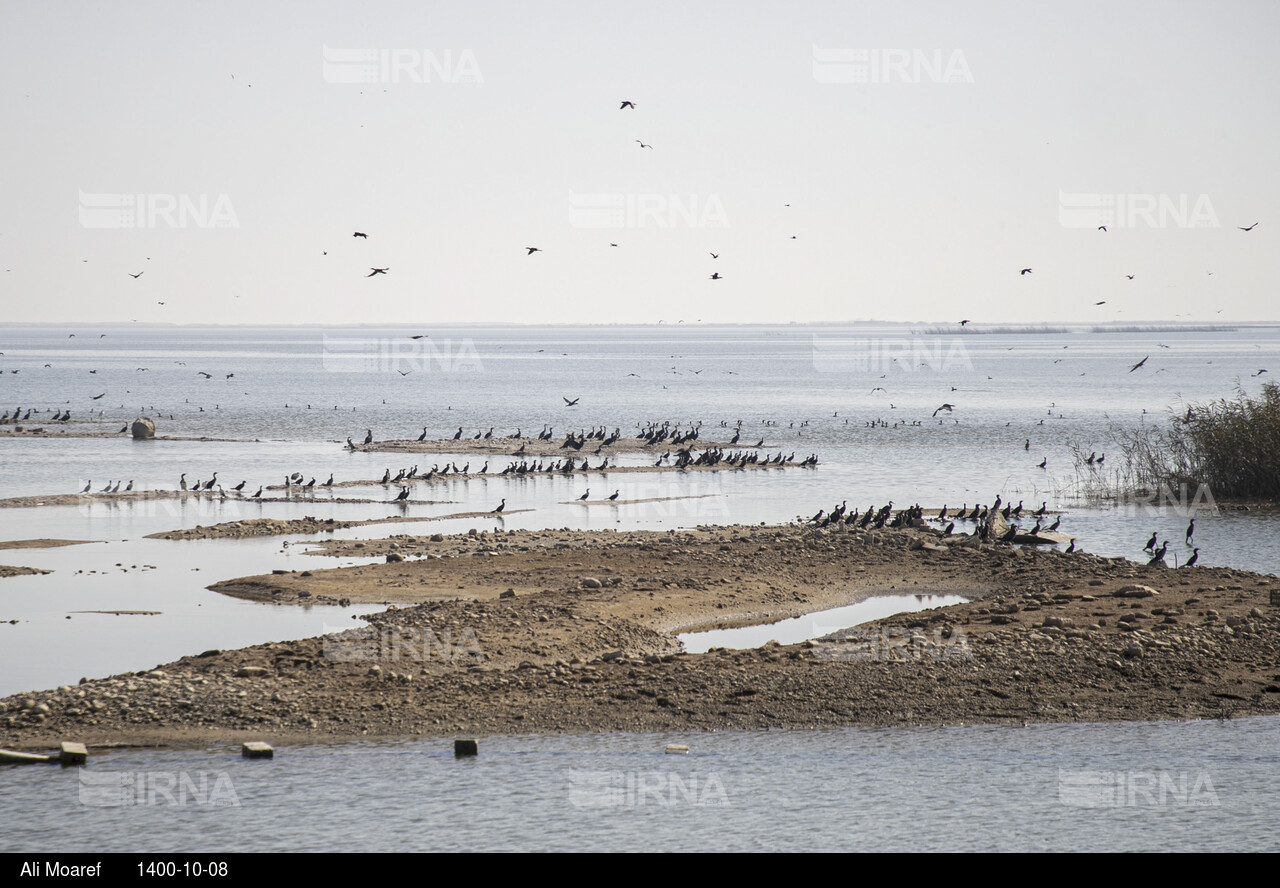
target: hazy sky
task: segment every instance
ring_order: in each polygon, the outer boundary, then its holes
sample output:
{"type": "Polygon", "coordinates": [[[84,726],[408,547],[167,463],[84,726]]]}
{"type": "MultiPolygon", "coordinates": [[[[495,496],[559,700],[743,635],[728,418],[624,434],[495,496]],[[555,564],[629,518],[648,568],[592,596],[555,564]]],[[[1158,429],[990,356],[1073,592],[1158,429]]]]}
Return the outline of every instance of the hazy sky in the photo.
{"type": "Polygon", "coordinates": [[[1280,66],[1275,57],[1280,5],[1273,2],[932,3],[846,2],[331,2],[163,2],[11,3],[0,6],[1,105],[0,320],[258,323],[442,322],[907,321],[1280,320],[1280,66]]]}

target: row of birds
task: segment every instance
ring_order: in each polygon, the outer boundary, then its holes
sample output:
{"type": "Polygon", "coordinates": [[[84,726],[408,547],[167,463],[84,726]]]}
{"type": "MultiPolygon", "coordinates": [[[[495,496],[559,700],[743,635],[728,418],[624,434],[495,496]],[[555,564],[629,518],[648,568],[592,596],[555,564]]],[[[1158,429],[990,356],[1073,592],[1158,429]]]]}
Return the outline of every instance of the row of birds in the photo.
{"type": "MultiPolygon", "coordinates": [[[[892,501],[882,507],[869,506],[865,512],[847,512],[847,499],[829,512],[822,508],[806,522],[823,529],[837,523],[862,528],[895,528],[919,526],[925,521],[922,508],[917,504],[894,513],[892,501]]],[[[1016,507],[1007,504],[1000,510],[1001,497],[997,496],[994,506],[975,506],[970,513],[966,503],[945,527],[944,535],[952,535],[957,521],[976,522],[979,526],[976,532],[986,541],[989,527],[988,519],[992,513],[998,513],[1006,520],[1020,517],[1024,508],[1021,499],[1016,507]]],[[[1152,555],[1147,564],[1152,567],[1164,564],[1169,544],[1167,539],[1157,549],[1158,533],[1153,533],[1144,549],[1152,555]]],[[[1198,563],[1199,548],[1193,546],[1195,519],[1191,518],[1185,531],[1184,544],[1194,551],[1183,567],[1193,567],[1198,563]]],[[[1042,529],[1052,532],[1057,531],[1061,523],[1061,515],[1048,528],[1042,528],[1040,518],[1047,512],[1047,502],[1042,502],[1041,508],[1029,514],[1038,520],[1028,535],[1037,536],[1042,529]]],[[[1017,526],[1012,524],[998,539],[1002,541],[1013,541],[1020,533],[1017,526]]],[[[933,521],[940,524],[948,520],[948,509],[945,505],[933,521]]],[[[1075,539],[1071,538],[1066,553],[1075,552],[1075,539]]]]}

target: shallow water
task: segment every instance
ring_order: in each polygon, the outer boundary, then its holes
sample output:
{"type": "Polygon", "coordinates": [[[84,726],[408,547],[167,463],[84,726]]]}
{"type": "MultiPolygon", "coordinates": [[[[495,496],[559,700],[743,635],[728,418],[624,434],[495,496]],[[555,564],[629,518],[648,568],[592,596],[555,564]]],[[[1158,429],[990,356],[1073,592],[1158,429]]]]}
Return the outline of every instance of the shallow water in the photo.
{"type": "Polygon", "coordinates": [[[75,831],[85,852],[347,851],[544,850],[567,851],[1044,851],[1275,851],[1280,846],[1273,827],[1280,805],[1280,718],[1252,718],[1226,722],[1003,726],[686,734],[483,737],[476,759],[454,759],[449,740],[282,747],[272,761],[246,761],[231,747],[173,751],[115,751],[95,754],[85,769],[38,766],[0,767],[0,851],[65,851],[66,831],[75,831]],[[689,755],[664,755],[668,743],[688,744],[689,755]]]}
{"type": "Polygon", "coordinates": [[[738,649],[759,647],[772,640],[786,645],[826,636],[839,630],[904,612],[913,612],[963,603],[968,600],[958,595],[896,595],[886,593],[852,605],[811,612],[802,616],[769,623],[735,628],[686,633],[677,636],[688,653],[704,653],[714,647],[738,649]]]}

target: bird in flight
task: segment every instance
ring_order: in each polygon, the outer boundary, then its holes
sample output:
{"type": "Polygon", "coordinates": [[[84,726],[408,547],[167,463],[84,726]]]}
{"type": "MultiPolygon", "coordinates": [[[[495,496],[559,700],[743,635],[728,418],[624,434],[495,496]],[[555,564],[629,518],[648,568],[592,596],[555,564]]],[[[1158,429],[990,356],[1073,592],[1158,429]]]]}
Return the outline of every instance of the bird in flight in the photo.
{"type": "Polygon", "coordinates": [[[105,392],[97,396],[94,396],[90,399],[95,400],[96,400],[100,399],[105,396],[105,392]]]}
{"type": "Polygon", "coordinates": [[[1031,268],[1023,268],[1020,272],[1021,275],[1025,275],[1033,272],[1031,268]]]}
{"type": "Polygon", "coordinates": [[[541,248],[533,247],[526,247],[527,255],[531,255],[536,252],[542,251],[541,248]]]}
{"type": "Polygon", "coordinates": [[[371,273],[365,277],[372,277],[379,274],[386,274],[389,270],[389,268],[371,268],[371,273]]]}
{"type": "Polygon", "coordinates": [[[1132,281],[1135,277],[1135,275],[1130,274],[1126,274],[1126,278],[1132,281]]]}
{"type": "Polygon", "coordinates": [[[1102,226],[1098,226],[1098,230],[1105,232],[1108,230],[1106,226],[1102,226]]]}
{"type": "Polygon", "coordinates": [[[197,375],[200,375],[207,379],[212,378],[210,374],[206,372],[202,371],[197,371],[197,375]]]}
{"type": "Polygon", "coordinates": [[[634,110],[636,106],[634,102],[630,101],[622,100],[619,111],[628,108],[628,107],[634,110]]]}
{"type": "Polygon", "coordinates": [[[1096,301],[1095,305],[1098,306],[1106,304],[1105,300],[1097,302],[1096,301]]]}
{"type": "Polygon", "coordinates": [[[580,398],[576,398],[572,400],[562,396],[562,398],[565,402],[567,406],[575,406],[579,402],[580,398]]]}
{"type": "Polygon", "coordinates": [[[136,279],[140,277],[144,272],[140,272],[136,274],[130,273],[128,273],[132,278],[136,279]]]}
{"type": "Polygon", "coordinates": [[[970,321],[969,319],[963,319],[958,323],[962,326],[963,326],[967,325],[970,321]]]}
{"type": "Polygon", "coordinates": [[[949,403],[945,403],[942,405],[933,412],[933,416],[936,417],[937,413],[945,410],[950,414],[953,410],[954,405],[949,403]]]}
{"type": "Polygon", "coordinates": [[[712,252],[710,254],[713,259],[717,259],[719,258],[719,254],[712,252]]]}
{"type": "Polygon", "coordinates": [[[1133,372],[1143,366],[1146,362],[1150,356],[1145,356],[1142,360],[1138,362],[1130,368],[1129,372],[1133,372]]]}
{"type": "Polygon", "coordinates": [[[353,237],[362,238],[368,239],[368,234],[361,232],[357,231],[353,233],[353,237]]]}
{"type": "Polygon", "coordinates": [[[718,280],[723,279],[721,275],[717,272],[714,272],[709,279],[714,280],[718,280]]]}
{"type": "Polygon", "coordinates": [[[1252,374],[1252,376],[1256,377],[1268,372],[1266,369],[1259,369],[1257,373],[1252,374]]]}
{"type": "Polygon", "coordinates": [[[412,370],[399,370],[397,371],[401,374],[399,375],[405,376],[410,375],[408,374],[412,372],[412,370]]]}
{"type": "Polygon", "coordinates": [[[638,140],[634,140],[639,144],[641,148],[648,148],[652,149],[653,146],[642,142],[643,141],[636,139],[638,140]]]}
{"type": "Polygon", "coordinates": [[[1258,222],[1254,222],[1251,226],[1247,227],[1239,227],[1238,225],[1239,230],[1246,231],[1250,231],[1257,226],[1258,222]]]}

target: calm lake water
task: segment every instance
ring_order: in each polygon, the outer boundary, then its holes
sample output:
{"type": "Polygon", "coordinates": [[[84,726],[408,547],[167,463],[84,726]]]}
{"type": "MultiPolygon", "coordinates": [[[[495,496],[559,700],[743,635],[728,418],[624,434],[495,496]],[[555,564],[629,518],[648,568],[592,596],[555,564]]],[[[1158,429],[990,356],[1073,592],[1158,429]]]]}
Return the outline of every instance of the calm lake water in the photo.
{"type": "MultiPolygon", "coordinates": [[[[784,522],[838,505],[969,506],[996,498],[1062,511],[1062,526],[1084,551],[1140,559],[1152,531],[1170,540],[1170,566],[1191,555],[1182,538],[1194,505],[1200,563],[1278,573],[1280,515],[1215,509],[1211,490],[1176,492],[1159,502],[1101,509],[1081,504],[1081,481],[1109,474],[1122,456],[1110,431],[1163,423],[1192,404],[1259,390],[1267,367],[1280,371],[1280,332],[1269,326],[1211,332],[923,333],[904,326],[306,328],[0,327],[0,413],[33,409],[25,426],[115,432],[141,414],[155,418],[161,435],[231,440],[134,442],[128,438],[0,439],[0,497],[64,495],[120,479],[142,489],[176,489],[180,475],[254,489],[298,470],[309,478],[372,479],[401,466],[484,462],[473,455],[349,453],[341,443],[372,430],[377,439],[465,435],[609,428],[634,435],[643,422],[702,423],[702,439],[765,440],[762,452],[820,456],[817,468],[770,471],[463,479],[413,492],[432,505],[342,504],[325,492],[289,503],[256,503],[235,497],[0,510],[0,540],[54,537],[96,541],[62,549],[0,550],[0,562],[55,571],[0,582],[0,696],[143,668],[195,652],[321,634],[349,627],[360,609],[271,607],[226,599],[204,587],[232,576],[351,563],[303,555],[308,538],[185,542],[142,539],[148,533],[247,518],[428,516],[494,508],[531,509],[502,519],[500,528],[677,529],[709,524],[784,522]],[[567,506],[586,490],[660,502],[602,507],[567,506]],[[1075,462],[1076,452],[1108,455],[1102,473],[1075,462]],[[110,616],[90,610],[146,610],[154,615],[110,616]]],[[[650,848],[653,836],[676,848],[917,848],[924,832],[941,848],[1266,848],[1268,831],[1240,825],[1276,819],[1273,719],[1219,725],[1075,726],[697,736],[694,757],[655,756],[671,737],[490,738],[480,761],[456,763],[435,744],[292,749],[262,771],[219,752],[95,756],[93,768],[227,770],[245,815],[228,821],[200,805],[180,808],[171,847],[241,847],[255,835],[264,847],[333,847],[337,836],[369,849],[399,842],[422,848],[650,848]],[[1137,773],[1206,767],[1221,804],[1192,813],[1178,803],[1087,809],[1060,802],[1058,768],[1137,773]],[[718,775],[729,805],[575,805],[566,786],[574,769],[613,774],[718,775]],[[347,810],[375,806],[404,818],[347,833],[336,825],[347,810]],[[1197,744],[1223,737],[1221,761],[1197,744]],[[308,813],[281,826],[285,804],[308,813]],[[479,832],[451,825],[483,819],[479,832]],[[371,777],[353,786],[352,766],[371,777]]],[[[163,805],[105,812],[77,802],[76,772],[0,769],[0,811],[16,805],[31,832],[6,835],[14,850],[43,848],[38,825],[74,815],[103,850],[136,842],[149,818],[174,818],[163,805]]],[[[341,537],[496,528],[494,519],[356,528],[341,537]]],[[[372,484],[339,494],[389,500],[388,489],[372,484]]]]}

